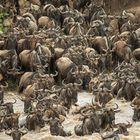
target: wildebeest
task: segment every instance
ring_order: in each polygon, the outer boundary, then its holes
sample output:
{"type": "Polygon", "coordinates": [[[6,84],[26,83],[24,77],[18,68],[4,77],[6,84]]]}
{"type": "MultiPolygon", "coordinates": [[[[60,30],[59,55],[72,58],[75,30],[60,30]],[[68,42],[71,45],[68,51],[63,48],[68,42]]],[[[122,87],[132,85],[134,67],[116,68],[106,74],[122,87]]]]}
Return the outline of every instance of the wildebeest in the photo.
{"type": "Polygon", "coordinates": [[[28,131],[29,130],[24,129],[24,130],[16,128],[13,130],[7,131],[5,132],[6,134],[11,136],[13,139],[14,140],[20,140],[22,136],[26,134],[28,131]]]}
{"type": "Polygon", "coordinates": [[[118,40],[120,41],[115,42],[112,50],[113,54],[112,58],[113,56],[113,60],[114,58],[116,62],[120,61],[121,59],[121,61],[126,60],[124,61],[129,62],[132,57],[132,52],[128,44],[127,45],[125,41],[118,40]]]}
{"type": "Polygon", "coordinates": [[[98,88],[99,89],[95,89],[93,86],[93,93],[96,92],[97,92],[95,96],[95,101],[101,103],[99,104],[103,104],[103,106],[107,103],[112,99],[113,99],[113,96],[110,89],[106,88],[104,84],[100,84],[98,88]]]}
{"type": "Polygon", "coordinates": [[[3,129],[7,130],[10,129],[14,128],[18,128],[18,122],[19,114],[16,114],[12,113],[14,114],[5,115],[2,122],[1,121],[3,129]]]}
{"type": "Polygon", "coordinates": [[[79,136],[88,135],[90,135],[94,132],[99,132],[100,130],[101,120],[100,115],[95,112],[91,112],[90,115],[88,114],[89,115],[85,114],[87,115],[82,114],[85,116],[83,121],[82,124],[78,125],[75,126],[74,131],[75,129],[75,134],[79,136]]]}
{"type": "Polygon", "coordinates": [[[58,81],[59,80],[66,78],[67,75],[72,68],[75,69],[76,69],[76,65],[68,58],[66,57],[62,57],[56,60],[56,65],[58,73],[58,79],[59,77],[58,81]]]}
{"type": "Polygon", "coordinates": [[[76,104],[77,100],[78,85],[79,86],[83,85],[82,84],[82,82],[80,79],[80,83],[73,83],[65,84],[63,79],[63,83],[62,81],[63,85],[63,86],[59,91],[59,99],[62,104],[63,105],[67,107],[68,108],[70,108],[73,103],[73,105],[76,104]]]}
{"type": "Polygon", "coordinates": [[[44,127],[45,124],[43,118],[43,112],[42,112],[38,110],[37,112],[33,112],[32,114],[32,112],[27,116],[26,121],[26,126],[29,131],[34,130],[36,130],[37,127],[41,127],[40,128],[44,127]]]}
{"type": "Polygon", "coordinates": [[[117,130],[116,130],[109,134],[105,136],[102,136],[102,139],[104,140],[105,139],[112,138],[116,139],[115,138],[118,140],[119,138],[118,139],[118,134],[122,134],[126,136],[130,135],[129,134],[128,130],[126,129],[132,126],[132,124],[128,123],[129,124],[122,123],[118,123],[120,124],[116,124],[117,130]]]}
{"type": "Polygon", "coordinates": [[[42,66],[42,69],[43,67],[42,63],[41,65],[41,61],[39,57],[39,56],[35,50],[31,51],[32,50],[23,50],[19,55],[19,59],[21,63],[22,67],[23,67],[28,70],[31,70],[32,72],[36,70],[37,66],[38,65],[42,66]]]}
{"type": "Polygon", "coordinates": [[[11,102],[3,103],[2,106],[6,107],[6,111],[7,115],[13,113],[14,113],[13,104],[15,104],[17,100],[15,99],[14,98],[14,102],[11,102]]]}
{"type": "Polygon", "coordinates": [[[50,118],[48,121],[47,119],[48,124],[49,122],[51,135],[62,136],[66,137],[67,136],[71,136],[71,133],[70,132],[66,132],[63,128],[63,126],[61,124],[60,120],[57,118],[54,117],[50,118]]]}

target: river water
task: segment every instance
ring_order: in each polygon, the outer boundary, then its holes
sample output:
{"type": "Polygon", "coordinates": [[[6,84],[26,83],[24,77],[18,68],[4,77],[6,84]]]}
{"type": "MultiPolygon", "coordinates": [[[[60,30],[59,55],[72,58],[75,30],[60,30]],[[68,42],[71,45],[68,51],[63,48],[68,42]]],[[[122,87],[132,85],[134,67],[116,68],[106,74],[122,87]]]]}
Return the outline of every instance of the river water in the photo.
{"type": "MultiPolygon", "coordinates": [[[[81,137],[75,135],[74,132],[74,127],[75,125],[81,123],[78,121],[79,115],[74,115],[73,117],[72,112],[77,108],[73,106],[71,107],[70,113],[67,117],[63,123],[63,125],[66,131],[71,131],[72,135],[73,136],[69,137],[51,136],[49,132],[49,126],[47,125],[42,129],[39,131],[34,132],[34,131],[29,132],[20,139],[22,140],[101,140],[101,138],[99,134],[95,133],[89,136],[85,136],[81,137]]],[[[130,102],[127,102],[119,100],[113,99],[110,104],[114,105],[114,103],[116,103],[120,106],[118,107],[122,110],[120,112],[116,113],[115,120],[116,123],[127,122],[128,121],[132,123],[132,119],[133,111],[132,107],[130,106],[130,102]]],[[[120,135],[120,139],[123,140],[140,140],[140,124],[138,121],[137,123],[133,123],[132,127],[128,129],[129,131],[129,136],[126,136],[120,135]]],[[[15,113],[22,113],[23,111],[23,103],[18,97],[16,94],[17,93],[7,92],[9,93],[5,93],[5,102],[13,101],[13,97],[17,99],[17,103],[14,105],[14,109],[15,113]]],[[[80,106],[82,106],[88,103],[91,103],[93,96],[91,93],[84,92],[80,92],[78,95],[78,103],[76,103],[80,106]]],[[[0,140],[12,140],[12,138],[4,133],[3,131],[1,134],[0,132],[0,140]]]]}

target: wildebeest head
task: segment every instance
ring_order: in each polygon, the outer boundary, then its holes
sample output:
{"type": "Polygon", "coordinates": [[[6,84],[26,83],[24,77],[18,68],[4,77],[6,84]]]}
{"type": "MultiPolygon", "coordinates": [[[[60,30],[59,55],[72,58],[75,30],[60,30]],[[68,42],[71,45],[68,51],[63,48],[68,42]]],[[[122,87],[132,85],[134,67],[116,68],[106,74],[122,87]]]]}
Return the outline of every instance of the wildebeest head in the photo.
{"type": "Polygon", "coordinates": [[[116,124],[116,125],[118,129],[116,131],[117,134],[124,134],[126,136],[130,135],[129,134],[128,130],[126,129],[129,128],[133,125],[128,122],[128,124],[124,123],[120,123],[116,124]]]}
{"type": "Polygon", "coordinates": [[[5,133],[8,135],[12,136],[13,140],[20,140],[22,138],[20,137],[24,135],[29,131],[26,129],[23,130],[16,128],[14,130],[6,131],[5,133]]]}

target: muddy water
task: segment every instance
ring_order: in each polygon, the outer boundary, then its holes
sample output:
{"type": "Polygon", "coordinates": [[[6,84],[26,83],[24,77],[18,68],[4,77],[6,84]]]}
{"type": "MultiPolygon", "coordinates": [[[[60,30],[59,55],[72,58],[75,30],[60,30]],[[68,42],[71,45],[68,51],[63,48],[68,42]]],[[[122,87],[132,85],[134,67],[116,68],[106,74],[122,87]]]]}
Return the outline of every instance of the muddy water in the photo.
{"type": "MultiPolygon", "coordinates": [[[[79,116],[77,115],[73,116],[72,113],[76,108],[77,107],[72,106],[70,113],[67,117],[63,124],[64,127],[66,131],[71,131],[72,135],[72,136],[67,138],[51,136],[49,132],[49,127],[47,124],[39,133],[38,131],[34,132],[30,132],[22,137],[21,140],[99,140],[101,139],[99,134],[94,134],[90,136],[79,137],[74,134],[74,127],[75,125],[80,123],[78,120],[79,116]]],[[[132,120],[133,110],[130,106],[130,102],[128,102],[117,100],[115,100],[115,99],[111,101],[112,106],[116,103],[120,106],[118,107],[122,110],[118,113],[116,113],[116,120],[115,118],[116,123],[122,122],[126,122],[128,121],[132,123],[132,120]]],[[[130,135],[126,137],[122,135],[120,136],[121,140],[140,140],[140,123],[133,123],[132,127],[129,130],[130,135]]],[[[25,115],[21,113],[23,112],[23,102],[19,99],[17,95],[15,95],[16,93],[7,92],[5,98],[5,102],[13,101],[13,97],[17,99],[17,103],[14,106],[14,110],[16,113],[20,113],[23,115],[25,115]]],[[[76,103],[80,106],[82,106],[88,103],[91,103],[93,96],[91,93],[81,92],[78,95],[78,103],[76,103]]],[[[4,133],[0,133],[0,140],[12,140],[12,138],[8,136],[3,132],[4,133]]]]}

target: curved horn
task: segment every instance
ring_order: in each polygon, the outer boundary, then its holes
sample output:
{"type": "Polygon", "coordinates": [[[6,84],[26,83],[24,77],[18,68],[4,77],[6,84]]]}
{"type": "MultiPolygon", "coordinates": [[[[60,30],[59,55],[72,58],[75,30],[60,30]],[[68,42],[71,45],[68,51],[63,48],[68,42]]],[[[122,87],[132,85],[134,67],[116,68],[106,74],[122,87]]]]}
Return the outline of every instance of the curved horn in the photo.
{"type": "Polygon", "coordinates": [[[81,86],[83,83],[84,82],[80,79],[79,78],[80,83],[74,83],[74,85],[79,86],[81,86]]]}
{"type": "Polygon", "coordinates": [[[56,89],[55,87],[57,86],[55,84],[52,88],[52,93],[56,93],[54,92],[58,93],[61,89],[61,88],[56,89]]]}
{"type": "Polygon", "coordinates": [[[74,68],[71,68],[70,72],[72,75],[76,75],[74,74],[78,73],[78,67],[76,65],[76,69],[75,72],[72,72],[74,68]]]}
{"type": "Polygon", "coordinates": [[[15,98],[14,101],[12,104],[15,104],[17,101],[15,98]]]}
{"type": "MultiPolygon", "coordinates": [[[[15,104],[17,101],[16,99],[12,99],[15,101],[13,103],[11,102],[9,103],[15,104]]],[[[5,106],[7,104],[5,103],[2,105],[5,106]]]]}
{"type": "Polygon", "coordinates": [[[97,69],[94,69],[94,73],[92,70],[92,74],[95,75],[98,73],[97,69]]]}
{"type": "Polygon", "coordinates": [[[44,78],[45,78],[49,75],[47,74],[41,75],[43,74],[39,73],[39,77],[44,78]]]}
{"type": "Polygon", "coordinates": [[[94,92],[98,92],[99,90],[97,87],[95,90],[95,86],[97,85],[94,85],[92,89],[93,89],[94,92]]]}
{"type": "Polygon", "coordinates": [[[66,82],[65,84],[65,79],[62,80],[62,85],[65,86],[67,86],[66,82]]]}
{"type": "Polygon", "coordinates": [[[1,87],[6,88],[8,87],[8,83],[6,82],[4,83],[7,85],[3,86],[5,85],[0,85],[1,87]]]}
{"type": "Polygon", "coordinates": [[[120,79],[125,79],[126,77],[123,73],[123,77],[121,73],[120,79]]]}
{"type": "Polygon", "coordinates": [[[46,68],[50,65],[48,63],[44,65],[43,68],[46,68]]]}
{"type": "Polygon", "coordinates": [[[128,121],[127,120],[128,124],[125,124],[127,128],[129,128],[133,125],[128,121]]]}
{"type": "Polygon", "coordinates": [[[136,106],[132,103],[129,105],[134,108],[136,106]]]}
{"type": "Polygon", "coordinates": [[[89,110],[94,110],[95,112],[95,109],[93,108],[87,108],[85,109],[80,111],[81,115],[85,117],[89,117],[91,114],[90,112],[89,114],[83,113],[89,110]]]}
{"type": "Polygon", "coordinates": [[[12,130],[8,131],[10,130],[6,130],[5,133],[5,134],[10,135],[12,132],[12,130]]]}
{"type": "Polygon", "coordinates": [[[115,103],[116,107],[117,108],[113,108],[113,110],[117,110],[119,107],[117,103],[115,103]]]}
{"type": "Polygon", "coordinates": [[[45,98],[40,99],[41,96],[38,96],[37,99],[39,101],[43,101],[44,99],[45,98]]]}
{"type": "Polygon", "coordinates": [[[106,92],[111,92],[113,90],[106,88],[104,88],[106,92]]]}
{"type": "Polygon", "coordinates": [[[44,122],[48,123],[51,119],[49,119],[43,118],[44,122]]]}
{"type": "Polygon", "coordinates": [[[24,134],[27,134],[28,133],[28,129],[24,128],[23,130],[19,130],[24,134]]]}
{"type": "Polygon", "coordinates": [[[94,98],[92,98],[92,106],[95,107],[95,106],[101,108],[103,106],[98,102],[94,103],[94,98]]]}
{"type": "MultiPolygon", "coordinates": [[[[30,94],[30,98],[33,99],[37,98],[36,97],[36,95],[34,94],[30,94]]],[[[34,89],[34,91],[35,91],[35,90],[34,89]]]]}
{"type": "Polygon", "coordinates": [[[51,74],[51,76],[56,77],[58,75],[58,71],[55,71],[55,74],[51,74]]]}

